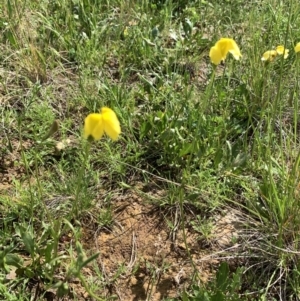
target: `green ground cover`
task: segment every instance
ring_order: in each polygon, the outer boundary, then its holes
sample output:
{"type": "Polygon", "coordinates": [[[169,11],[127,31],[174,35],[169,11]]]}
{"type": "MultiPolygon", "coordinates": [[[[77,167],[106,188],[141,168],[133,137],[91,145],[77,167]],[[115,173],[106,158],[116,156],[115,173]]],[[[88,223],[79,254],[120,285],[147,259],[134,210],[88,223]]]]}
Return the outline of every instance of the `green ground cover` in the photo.
{"type": "Polygon", "coordinates": [[[0,300],[9,300],[185,300],[300,300],[299,235],[300,231],[299,150],[299,56],[293,49],[300,40],[300,3],[296,0],[256,0],[251,1],[187,0],[172,1],[72,0],[51,1],[3,0],[0,4],[0,152],[0,300]],[[181,230],[184,255],[192,270],[184,281],[172,286],[171,292],[155,297],[154,288],[141,295],[123,297],[117,286],[127,277],[132,277],[143,264],[152,282],[157,284],[169,267],[161,263],[135,260],[134,269],[126,270],[127,260],[108,276],[99,262],[100,246],[98,250],[85,241],[86,225],[92,223],[95,232],[113,231],[121,225],[116,212],[116,196],[124,196],[129,192],[138,195],[140,206],[149,206],[166,222],[171,234],[181,230]],[[116,142],[105,136],[99,141],[89,142],[83,138],[83,124],[87,115],[106,106],[114,110],[120,122],[122,133],[116,142]],[[211,247],[215,237],[215,216],[225,216],[226,211],[238,216],[238,234],[232,236],[230,247],[211,247]],[[236,60],[229,54],[224,62],[216,66],[210,62],[209,51],[221,37],[234,38],[241,51],[242,59],[236,60]],[[206,252],[219,255],[213,271],[204,282],[194,252],[187,238],[191,232],[206,248],[206,252]],[[279,54],[271,61],[262,59],[263,54],[281,45],[289,50],[288,57],[279,54]],[[154,190],[163,191],[160,197],[154,190]],[[151,186],[147,191],[140,186],[151,186]]]}

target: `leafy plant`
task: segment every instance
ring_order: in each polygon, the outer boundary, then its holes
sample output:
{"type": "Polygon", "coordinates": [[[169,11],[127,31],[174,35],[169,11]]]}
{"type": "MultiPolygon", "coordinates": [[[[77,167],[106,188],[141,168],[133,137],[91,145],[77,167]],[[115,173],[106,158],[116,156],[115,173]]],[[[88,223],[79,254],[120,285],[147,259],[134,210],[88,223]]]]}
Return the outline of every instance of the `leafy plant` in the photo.
{"type": "Polygon", "coordinates": [[[211,281],[208,285],[204,287],[194,286],[192,289],[192,293],[188,294],[187,292],[183,293],[182,298],[183,301],[198,301],[202,300],[207,301],[235,301],[242,300],[239,294],[240,289],[242,284],[242,278],[241,280],[242,273],[242,269],[238,268],[234,273],[230,275],[229,266],[227,262],[222,262],[217,272],[215,281],[211,281]]]}

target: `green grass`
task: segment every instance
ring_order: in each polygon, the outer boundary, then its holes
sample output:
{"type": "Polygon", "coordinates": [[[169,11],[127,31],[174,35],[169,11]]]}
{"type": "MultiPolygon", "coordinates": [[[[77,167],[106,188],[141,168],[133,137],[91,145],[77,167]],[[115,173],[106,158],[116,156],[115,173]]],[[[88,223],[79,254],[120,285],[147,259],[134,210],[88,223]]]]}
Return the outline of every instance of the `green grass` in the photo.
{"type": "MultiPolygon", "coordinates": [[[[91,218],[98,232],[114,228],[118,223],[114,214],[114,196],[131,191],[139,195],[145,204],[152,204],[168,222],[171,232],[182,227],[187,259],[194,261],[185,236],[192,227],[202,241],[211,242],[213,218],[226,210],[240,213],[243,217],[243,231],[236,243],[240,246],[231,253],[221,249],[217,274],[206,283],[202,283],[194,262],[195,276],[177,290],[177,300],[300,300],[299,235],[300,226],[299,211],[299,58],[292,49],[300,39],[300,4],[297,0],[215,1],[170,1],[75,0],[53,1],[35,1],[7,0],[0,4],[0,149],[1,153],[0,170],[0,242],[0,300],[29,300],[35,292],[41,301],[47,294],[81,300],[75,293],[71,294],[71,284],[76,277],[92,300],[111,300],[116,293],[104,294],[105,289],[117,283],[126,274],[121,267],[110,281],[96,261],[97,255],[84,242],[84,224],[91,218]],[[89,113],[98,111],[104,105],[116,111],[123,133],[117,143],[105,138],[90,145],[82,138],[83,120],[89,113]],[[236,61],[229,55],[223,65],[214,68],[209,59],[209,50],[220,37],[233,37],[240,47],[243,56],[241,61],[236,61]],[[272,63],[261,62],[262,53],[283,44],[291,51],[286,61],[280,55],[272,63]],[[142,191],[138,183],[163,191],[163,197],[149,191],[142,191]],[[47,135],[55,119],[59,129],[52,135],[47,135]],[[58,141],[67,145],[62,151],[57,149],[58,141]],[[87,266],[93,271],[93,277],[84,272],[87,266]],[[244,257],[235,264],[233,259],[244,257]]],[[[148,264],[152,279],[156,282],[155,265],[148,264]]],[[[163,265],[158,267],[163,271],[168,268],[163,265]]]]}

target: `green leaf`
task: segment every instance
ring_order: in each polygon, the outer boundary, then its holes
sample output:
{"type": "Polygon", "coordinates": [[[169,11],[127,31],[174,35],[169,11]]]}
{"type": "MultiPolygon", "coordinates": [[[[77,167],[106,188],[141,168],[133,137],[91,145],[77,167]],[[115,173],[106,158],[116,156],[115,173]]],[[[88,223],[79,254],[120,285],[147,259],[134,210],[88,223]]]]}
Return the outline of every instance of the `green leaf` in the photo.
{"type": "Polygon", "coordinates": [[[10,152],[13,153],[14,150],[12,145],[10,137],[7,135],[6,134],[8,145],[7,146],[10,152]]]}
{"type": "Polygon", "coordinates": [[[21,258],[18,255],[14,254],[7,254],[6,257],[6,264],[12,266],[14,266],[18,268],[22,266],[22,262],[23,262],[21,258]]]}
{"type": "Polygon", "coordinates": [[[11,19],[13,15],[13,10],[12,5],[10,0],[7,0],[7,5],[9,18],[11,19]]]}
{"type": "Polygon", "coordinates": [[[217,283],[217,287],[220,291],[224,292],[226,289],[228,285],[229,267],[227,263],[226,262],[222,262],[217,273],[217,278],[216,276],[217,283]]]}
{"type": "Polygon", "coordinates": [[[18,45],[17,44],[16,40],[13,33],[9,30],[4,34],[6,35],[6,39],[14,46],[18,45]]]}
{"type": "Polygon", "coordinates": [[[148,134],[152,128],[152,124],[148,121],[144,122],[143,122],[141,127],[141,131],[140,132],[141,138],[143,138],[148,135],[148,134]]]}
{"type": "Polygon", "coordinates": [[[67,283],[63,283],[61,281],[59,286],[58,286],[56,294],[57,294],[57,297],[63,297],[69,293],[69,288],[67,283]]]}
{"type": "Polygon", "coordinates": [[[193,148],[193,143],[186,143],[180,151],[179,156],[181,157],[191,153],[193,148]]]}
{"type": "Polygon", "coordinates": [[[184,292],[183,292],[181,297],[183,301],[189,301],[188,296],[185,290],[184,292]]]}
{"type": "Polygon", "coordinates": [[[23,228],[21,232],[21,237],[23,241],[26,250],[33,258],[34,254],[34,240],[30,233],[23,231],[23,228]]]}
{"type": "Polygon", "coordinates": [[[219,164],[220,164],[223,157],[223,150],[222,148],[218,148],[215,154],[214,159],[214,167],[217,168],[218,168],[219,164]]]}
{"type": "Polygon", "coordinates": [[[0,252],[0,269],[4,269],[7,273],[8,271],[8,269],[6,265],[6,257],[4,252],[0,252]]]}
{"type": "Polygon", "coordinates": [[[50,261],[54,258],[52,258],[52,254],[54,243],[52,242],[48,242],[44,252],[45,256],[45,260],[47,263],[52,262],[50,261]]]}
{"type": "Polygon", "coordinates": [[[24,273],[28,279],[29,277],[30,279],[34,277],[35,274],[33,270],[32,270],[28,267],[24,269],[24,273]]]}
{"type": "Polygon", "coordinates": [[[247,159],[248,159],[246,154],[244,153],[239,153],[234,159],[232,163],[233,167],[237,168],[240,167],[244,166],[247,161],[247,159]]]}
{"type": "Polygon", "coordinates": [[[79,268],[81,269],[85,266],[89,264],[90,262],[94,260],[99,256],[100,252],[99,252],[95,254],[90,257],[83,262],[81,264],[79,268]]]}
{"type": "Polygon", "coordinates": [[[224,297],[223,293],[219,291],[217,293],[211,297],[211,301],[223,301],[225,300],[224,297]]]}
{"type": "Polygon", "coordinates": [[[233,273],[231,284],[231,291],[235,291],[240,289],[241,285],[241,281],[242,269],[240,268],[238,268],[234,274],[233,273]]]}

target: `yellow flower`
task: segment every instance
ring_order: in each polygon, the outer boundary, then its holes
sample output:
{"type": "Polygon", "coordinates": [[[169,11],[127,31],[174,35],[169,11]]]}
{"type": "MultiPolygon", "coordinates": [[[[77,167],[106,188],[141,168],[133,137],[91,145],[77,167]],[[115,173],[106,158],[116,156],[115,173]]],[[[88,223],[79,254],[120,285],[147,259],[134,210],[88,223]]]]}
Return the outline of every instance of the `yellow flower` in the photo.
{"type": "Polygon", "coordinates": [[[286,48],[282,45],[278,45],[280,46],[277,46],[276,51],[279,55],[284,55],[284,59],[286,59],[288,56],[289,51],[288,49],[284,49],[286,48]]]}
{"type": "Polygon", "coordinates": [[[300,42],[298,42],[294,48],[294,49],[296,53],[300,52],[300,42]]]}
{"type": "Polygon", "coordinates": [[[101,139],[104,133],[108,135],[112,140],[116,140],[121,132],[120,125],[119,121],[114,111],[106,107],[103,107],[100,113],[94,113],[90,114],[85,118],[84,131],[84,137],[87,138],[91,136],[96,140],[101,139]]]}
{"type": "Polygon", "coordinates": [[[126,26],[123,32],[123,36],[126,37],[127,37],[129,33],[128,30],[128,26],[126,26]]]}
{"type": "Polygon", "coordinates": [[[268,50],[270,51],[266,51],[263,55],[261,59],[263,61],[273,61],[276,56],[277,56],[278,52],[275,50],[268,50]]]}
{"type": "Polygon", "coordinates": [[[236,60],[239,60],[242,55],[238,46],[234,40],[230,38],[221,38],[210,50],[209,56],[213,64],[217,65],[221,63],[220,62],[225,60],[227,56],[228,52],[230,52],[236,60]]]}

